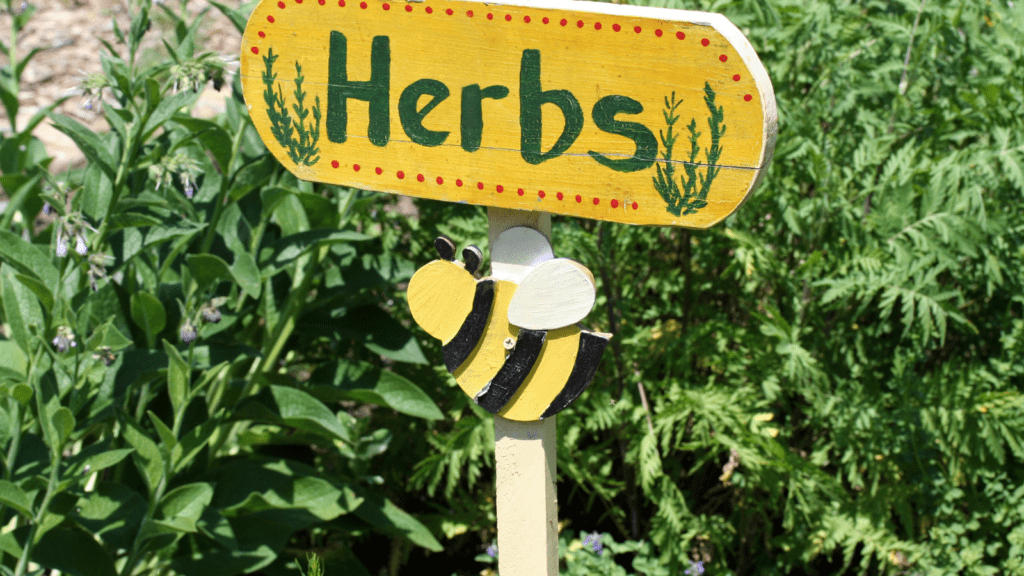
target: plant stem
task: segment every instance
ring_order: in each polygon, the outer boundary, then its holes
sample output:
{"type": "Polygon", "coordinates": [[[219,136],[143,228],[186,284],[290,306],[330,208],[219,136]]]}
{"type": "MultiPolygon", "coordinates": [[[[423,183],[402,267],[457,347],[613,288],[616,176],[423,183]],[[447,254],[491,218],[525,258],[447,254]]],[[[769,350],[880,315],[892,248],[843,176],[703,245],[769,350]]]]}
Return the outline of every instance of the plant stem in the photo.
{"type": "Polygon", "coordinates": [[[61,462],[61,448],[59,447],[52,452],[51,465],[51,471],[47,485],[47,489],[43,500],[30,528],[22,554],[15,570],[14,576],[24,576],[32,552],[39,527],[46,515],[48,507],[55,493],[59,475],[59,470],[61,462]]]}

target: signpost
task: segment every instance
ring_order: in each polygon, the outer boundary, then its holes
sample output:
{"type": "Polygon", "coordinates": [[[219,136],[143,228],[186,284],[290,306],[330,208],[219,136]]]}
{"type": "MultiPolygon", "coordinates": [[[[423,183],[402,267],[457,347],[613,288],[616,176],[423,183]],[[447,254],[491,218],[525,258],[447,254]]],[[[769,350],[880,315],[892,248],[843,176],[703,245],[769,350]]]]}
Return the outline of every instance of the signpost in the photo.
{"type": "Polygon", "coordinates": [[[241,76],[248,108],[259,135],[280,162],[301,179],[490,207],[492,275],[479,280],[473,276],[483,256],[477,250],[438,239],[439,260],[424,266],[410,282],[409,299],[415,320],[444,344],[445,363],[465,392],[495,414],[499,566],[502,576],[557,575],[557,520],[555,496],[555,413],[569,405],[589,382],[609,335],[579,329],[575,324],[593,305],[593,278],[582,264],[554,258],[550,251],[550,213],[639,225],[675,225],[702,230],[731,215],[757,187],[771,159],[776,135],[776,108],[770,80],[748,41],[725,17],[716,14],[561,0],[498,1],[264,0],[255,7],[242,40],[241,76]]]}

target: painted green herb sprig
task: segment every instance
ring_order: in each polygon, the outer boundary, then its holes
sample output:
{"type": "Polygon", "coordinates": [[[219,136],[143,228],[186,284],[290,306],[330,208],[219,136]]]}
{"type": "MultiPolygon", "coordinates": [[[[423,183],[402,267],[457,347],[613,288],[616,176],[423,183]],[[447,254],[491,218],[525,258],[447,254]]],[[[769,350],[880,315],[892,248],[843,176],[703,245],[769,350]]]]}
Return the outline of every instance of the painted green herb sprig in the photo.
{"type": "Polygon", "coordinates": [[[288,150],[289,158],[297,165],[310,166],[316,164],[320,158],[317,144],[320,133],[321,108],[318,95],[311,110],[304,106],[305,93],[302,88],[303,77],[301,66],[296,62],[295,90],[293,94],[296,102],[292,107],[296,119],[291,118],[283,92],[279,86],[276,94],[273,87],[277,76],[273,71],[273,66],[279,55],[274,55],[272,47],[263,58],[266,68],[262,78],[266,89],[263,94],[267,107],[267,113],[271,123],[272,133],[279,144],[288,150]],[[314,120],[306,126],[306,120],[311,112],[314,120]]]}
{"type": "Polygon", "coordinates": [[[667,204],[667,211],[675,216],[695,214],[707,205],[707,196],[713,182],[720,170],[718,163],[723,150],[720,142],[726,131],[723,107],[715,105],[715,92],[706,81],[704,90],[705,96],[704,100],[709,112],[708,123],[711,133],[711,147],[704,149],[705,162],[698,161],[701,150],[698,140],[702,134],[696,130],[697,122],[693,118],[687,128],[690,135],[689,139],[691,147],[689,157],[682,165],[685,174],[681,176],[678,183],[675,178],[676,164],[673,160],[673,147],[679,135],[673,132],[674,125],[680,118],[676,111],[682,100],[676,100],[675,92],[669,97],[665,97],[665,108],[663,112],[667,127],[667,131],[659,131],[663,147],[662,162],[656,163],[657,175],[652,178],[655,188],[667,204]]]}

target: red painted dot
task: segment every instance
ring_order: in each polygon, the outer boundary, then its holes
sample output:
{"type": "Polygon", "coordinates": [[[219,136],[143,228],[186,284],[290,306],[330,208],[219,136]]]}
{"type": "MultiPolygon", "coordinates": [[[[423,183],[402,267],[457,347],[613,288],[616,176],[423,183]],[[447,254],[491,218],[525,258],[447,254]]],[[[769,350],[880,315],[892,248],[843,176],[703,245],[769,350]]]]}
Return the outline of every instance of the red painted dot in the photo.
{"type": "Polygon", "coordinates": [[[596,207],[596,205],[599,205],[600,200],[598,199],[600,198],[595,198],[593,199],[593,203],[596,207]]]}
{"type": "Polygon", "coordinates": [[[357,172],[361,169],[360,165],[356,164],[354,164],[352,168],[353,168],[353,170],[357,172]]]}
{"type": "Polygon", "coordinates": [[[302,0],[295,0],[297,4],[301,4],[302,2],[302,0]]]}
{"type": "Polygon", "coordinates": [[[556,198],[560,201],[563,200],[564,196],[563,193],[559,192],[556,194],[556,198]]]}
{"type": "Polygon", "coordinates": [[[466,12],[467,17],[473,17],[474,14],[472,10],[470,10],[466,12]]]}
{"type": "Polygon", "coordinates": [[[710,42],[707,38],[705,38],[701,40],[701,44],[706,47],[709,46],[710,42]]]}
{"type": "Polygon", "coordinates": [[[446,14],[450,16],[451,15],[453,15],[453,10],[449,8],[450,9],[446,9],[446,14]]]}
{"type": "Polygon", "coordinates": [[[560,24],[562,26],[566,26],[568,22],[565,18],[561,19],[560,24]]]}
{"type": "Polygon", "coordinates": [[[612,201],[611,199],[611,207],[613,208],[617,208],[619,203],[618,200],[613,199],[612,201]]]}
{"type": "Polygon", "coordinates": [[[279,1],[278,3],[278,7],[281,9],[283,9],[287,6],[286,5],[283,1],[279,1]]]}
{"type": "Polygon", "coordinates": [[[269,23],[274,23],[275,21],[274,17],[268,14],[267,19],[269,23]]]}
{"type": "Polygon", "coordinates": [[[403,171],[398,171],[396,174],[397,178],[400,179],[404,179],[405,177],[405,175],[403,171]]]}
{"type": "Polygon", "coordinates": [[[663,35],[663,31],[660,29],[656,29],[655,34],[657,37],[661,37],[663,35]]]}
{"type": "Polygon", "coordinates": [[[382,168],[378,167],[376,169],[375,167],[375,172],[377,175],[381,175],[383,171],[382,172],[382,168]]]}
{"type": "Polygon", "coordinates": [[[744,97],[744,101],[746,101],[748,102],[752,100],[752,95],[750,94],[746,94],[744,97]]]}
{"type": "Polygon", "coordinates": [[[728,59],[727,55],[723,55],[725,54],[719,56],[719,60],[722,62],[726,62],[728,59]]]}
{"type": "Polygon", "coordinates": [[[365,2],[361,2],[360,4],[360,8],[362,9],[366,9],[367,7],[367,3],[365,2]]]}
{"type": "Polygon", "coordinates": [[[483,182],[478,182],[477,186],[478,190],[483,190],[484,186],[483,182]]]}
{"type": "Polygon", "coordinates": [[[677,39],[682,40],[686,39],[685,38],[685,33],[681,32],[677,32],[676,35],[677,39]]]}
{"type": "Polygon", "coordinates": [[[496,191],[499,193],[502,193],[504,189],[502,185],[497,185],[496,187],[496,191]]]}
{"type": "Polygon", "coordinates": [[[254,54],[259,54],[259,49],[256,47],[251,47],[251,52],[254,54]]]}
{"type": "Polygon", "coordinates": [[[506,21],[510,21],[512,20],[512,16],[510,14],[506,14],[504,18],[505,18],[506,21]]]}
{"type": "Polygon", "coordinates": [[[390,4],[386,3],[382,4],[382,9],[386,11],[389,10],[390,10],[390,4]]]}
{"type": "Polygon", "coordinates": [[[333,168],[338,168],[339,166],[339,162],[335,160],[336,161],[332,161],[331,164],[333,168]]]}
{"type": "Polygon", "coordinates": [[[524,189],[523,188],[519,188],[517,192],[519,196],[523,196],[525,193],[524,189]]]}
{"type": "Polygon", "coordinates": [[[259,30],[258,35],[261,38],[265,38],[265,32],[259,30]]]}
{"type": "Polygon", "coordinates": [[[584,22],[582,20],[578,20],[576,24],[578,28],[582,28],[584,26],[584,22]]]}
{"type": "Polygon", "coordinates": [[[542,190],[541,189],[538,193],[539,198],[543,199],[545,196],[546,195],[544,191],[542,190]]]}
{"type": "Polygon", "coordinates": [[[530,16],[526,15],[528,16],[524,16],[524,22],[526,23],[530,23],[531,21],[531,20],[530,16]]]}
{"type": "Polygon", "coordinates": [[[341,7],[345,7],[346,5],[346,4],[345,0],[339,0],[338,4],[340,8],[341,7]]]}
{"type": "Polygon", "coordinates": [[[413,10],[413,8],[411,4],[406,4],[405,9],[406,12],[412,12],[413,10]]]}
{"type": "Polygon", "coordinates": [[[457,187],[461,187],[463,186],[463,182],[461,179],[457,179],[456,181],[456,185],[457,187]]]}
{"type": "Polygon", "coordinates": [[[632,204],[632,208],[635,210],[639,209],[638,208],[638,203],[634,201],[632,204]]]}
{"type": "Polygon", "coordinates": [[[598,22],[594,24],[595,31],[596,30],[601,30],[602,28],[602,24],[599,22],[598,22]]]}
{"type": "Polygon", "coordinates": [[[576,195],[575,199],[577,203],[581,203],[582,202],[582,198],[581,195],[576,195]]]}
{"type": "Polygon", "coordinates": [[[326,1],[327,0],[318,0],[318,2],[321,6],[325,5],[326,1]]]}
{"type": "Polygon", "coordinates": [[[492,13],[488,13],[487,18],[489,20],[493,20],[493,15],[492,13]]]}
{"type": "Polygon", "coordinates": [[[431,14],[433,11],[432,7],[429,7],[429,6],[425,8],[426,13],[431,14]]]}
{"type": "Polygon", "coordinates": [[[436,183],[439,185],[442,185],[444,181],[442,177],[438,176],[436,179],[436,183]]]}
{"type": "Polygon", "coordinates": [[[634,28],[634,32],[636,33],[640,33],[642,32],[642,28],[639,26],[635,26],[634,28]]]}
{"type": "Polygon", "coordinates": [[[617,32],[621,30],[621,26],[620,25],[616,23],[617,24],[613,24],[612,29],[613,27],[613,31],[617,32]]]}
{"type": "Polygon", "coordinates": [[[548,17],[544,17],[542,20],[543,25],[544,24],[548,24],[550,21],[548,17]]]}
{"type": "Polygon", "coordinates": [[[418,174],[417,177],[417,181],[422,182],[426,181],[425,180],[425,176],[422,174],[418,174]]]}
{"type": "Polygon", "coordinates": [[[741,77],[739,74],[737,74],[733,76],[733,80],[736,81],[740,81],[741,77]]]}

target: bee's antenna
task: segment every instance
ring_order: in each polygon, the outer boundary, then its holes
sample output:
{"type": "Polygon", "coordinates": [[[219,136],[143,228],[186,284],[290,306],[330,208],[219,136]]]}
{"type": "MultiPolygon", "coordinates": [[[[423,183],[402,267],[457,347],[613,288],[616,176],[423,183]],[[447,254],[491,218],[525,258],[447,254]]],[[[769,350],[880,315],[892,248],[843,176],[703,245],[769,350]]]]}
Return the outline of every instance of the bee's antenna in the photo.
{"type": "Polygon", "coordinates": [[[483,258],[481,250],[473,244],[463,249],[462,254],[465,265],[465,269],[472,274],[478,270],[482,262],[483,258]]]}
{"type": "Polygon", "coordinates": [[[455,256],[455,246],[453,241],[448,237],[444,235],[435,238],[434,245],[440,257],[444,260],[453,261],[455,256]]]}

